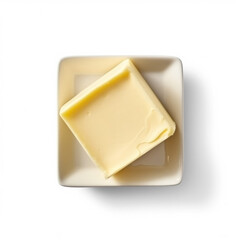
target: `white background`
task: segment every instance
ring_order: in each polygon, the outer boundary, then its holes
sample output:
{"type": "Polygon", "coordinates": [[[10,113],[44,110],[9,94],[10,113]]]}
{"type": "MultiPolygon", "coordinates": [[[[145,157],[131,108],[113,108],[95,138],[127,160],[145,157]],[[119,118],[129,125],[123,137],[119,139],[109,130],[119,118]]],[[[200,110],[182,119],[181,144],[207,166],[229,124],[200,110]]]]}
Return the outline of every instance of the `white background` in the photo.
{"type": "Polygon", "coordinates": [[[106,1],[93,2],[69,1],[21,2],[1,1],[0,8],[0,240],[30,239],[188,239],[240,239],[239,223],[240,207],[240,123],[240,38],[238,34],[240,30],[240,5],[233,1],[178,1],[150,1],[120,1],[115,3],[106,1]],[[184,68],[185,108],[185,164],[183,182],[176,187],[136,188],[65,188],[58,185],[57,168],[57,121],[56,117],[57,93],[57,70],[59,61],[62,57],[76,55],[120,55],[164,55],[177,56],[182,60],[184,68]]]}

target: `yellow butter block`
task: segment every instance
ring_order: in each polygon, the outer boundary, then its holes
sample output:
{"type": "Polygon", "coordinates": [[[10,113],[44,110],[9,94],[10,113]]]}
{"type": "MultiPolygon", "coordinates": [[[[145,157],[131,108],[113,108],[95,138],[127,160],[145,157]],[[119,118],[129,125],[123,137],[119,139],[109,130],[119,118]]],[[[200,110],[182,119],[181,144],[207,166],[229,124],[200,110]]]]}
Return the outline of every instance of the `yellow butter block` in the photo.
{"type": "Polygon", "coordinates": [[[162,142],[173,134],[175,130],[175,124],[160,102],[146,82],[131,61],[128,59],[122,62],[114,68],[81,92],[68,102],[61,107],[60,111],[60,115],[85,150],[96,165],[103,170],[105,177],[108,178],[119,171],[162,142]]]}

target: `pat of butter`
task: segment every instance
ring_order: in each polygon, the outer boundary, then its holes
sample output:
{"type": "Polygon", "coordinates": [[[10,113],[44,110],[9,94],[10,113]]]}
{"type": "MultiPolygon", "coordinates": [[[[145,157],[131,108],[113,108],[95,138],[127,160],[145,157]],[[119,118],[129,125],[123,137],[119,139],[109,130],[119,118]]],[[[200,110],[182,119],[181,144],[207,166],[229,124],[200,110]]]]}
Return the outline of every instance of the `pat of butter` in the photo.
{"type": "Polygon", "coordinates": [[[173,134],[175,130],[175,124],[153,92],[131,61],[128,59],[122,62],[114,68],[81,92],[60,108],[60,115],[85,150],[96,165],[103,170],[106,178],[111,176],[125,167],[163,141],[173,134]]]}

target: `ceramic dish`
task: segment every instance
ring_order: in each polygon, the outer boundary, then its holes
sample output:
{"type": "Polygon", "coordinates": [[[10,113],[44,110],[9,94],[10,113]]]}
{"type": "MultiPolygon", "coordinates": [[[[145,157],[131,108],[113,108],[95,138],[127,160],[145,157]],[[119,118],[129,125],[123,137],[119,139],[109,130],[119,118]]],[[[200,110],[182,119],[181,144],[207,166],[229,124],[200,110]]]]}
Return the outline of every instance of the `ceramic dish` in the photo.
{"type": "Polygon", "coordinates": [[[58,96],[58,112],[63,104],[70,100],[74,96],[125,59],[130,58],[153,90],[175,122],[177,127],[174,135],[150,151],[109,179],[105,179],[101,171],[93,163],[60,117],[58,115],[58,155],[59,181],[61,185],[78,187],[85,186],[149,186],[174,185],[180,183],[182,177],[183,155],[183,87],[182,66],[181,62],[178,58],[170,57],[136,57],[132,56],[116,57],[77,57],[65,58],[60,62],[59,67],[58,96]]]}

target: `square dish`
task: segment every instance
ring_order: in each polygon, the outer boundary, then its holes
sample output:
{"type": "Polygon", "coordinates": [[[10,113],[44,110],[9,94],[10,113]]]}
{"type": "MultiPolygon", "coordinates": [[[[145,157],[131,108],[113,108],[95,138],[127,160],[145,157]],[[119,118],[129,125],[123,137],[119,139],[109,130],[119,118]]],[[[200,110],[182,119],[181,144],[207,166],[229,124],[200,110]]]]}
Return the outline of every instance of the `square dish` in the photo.
{"type": "Polygon", "coordinates": [[[133,62],[172,117],[176,123],[177,127],[175,134],[170,138],[147,153],[115,175],[108,179],[104,179],[101,172],[92,162],[76,139],[60,117],[59,118],[58,140],[59,144],[58,153],[59,159],[59,180],[61,185],[68,186],[106,186],[169,185],[177,184],[181,181],[182,175],[183,143],[183,114],[182,91],[182,65],[180,60],[176,58],[146,57],[135,57],[127,56],[125,57],[80,57],[66,58],[61,61],[59,67],[58,100],[58,113],[62,105],[63,105],[85,88],[125,59],[130,58],[133,62]]]}

